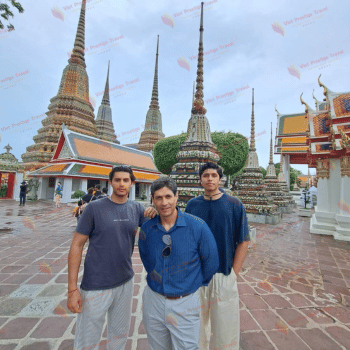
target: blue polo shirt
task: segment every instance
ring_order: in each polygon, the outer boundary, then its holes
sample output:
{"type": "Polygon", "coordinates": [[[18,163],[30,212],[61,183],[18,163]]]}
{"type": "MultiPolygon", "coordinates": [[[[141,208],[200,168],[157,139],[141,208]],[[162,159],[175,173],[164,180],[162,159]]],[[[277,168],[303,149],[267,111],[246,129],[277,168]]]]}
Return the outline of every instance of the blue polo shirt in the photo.
{"type": "Polygon", "coordinates": [[[223,194],[218,200],[205,200],[203,195],[192,199],[187,203],[185,211],[186,212],[201,218],[207,223],[215,238],[218,249],[220,264],[218,272],[228,275],[230,274],[233,264],[236,247],[239,243],[250,240],[249,231],[246,214],[243,204],[235,197],[225,194],[223,194]]]}
{"type": "Polygon", "coordinates": [[[218,253],[214,237],[206,223],[201,219],[185,213],[183,213],[177,208],[178,215],[175,225],[167,232],[161,224],[159,215],[143,224],[139,236],[139,249],[141,258],[147,273],[147,282],[149,287],[154,291],[167,296],[180,296],[194,292],[203,285],[208,285],[213,275],[217,272],[219,264],[218,253]],[[162,242],[162,236],[168,233],[171,237],[171,254],[167,257],[163,257],[162,251],[166,245],[162,242]]]}

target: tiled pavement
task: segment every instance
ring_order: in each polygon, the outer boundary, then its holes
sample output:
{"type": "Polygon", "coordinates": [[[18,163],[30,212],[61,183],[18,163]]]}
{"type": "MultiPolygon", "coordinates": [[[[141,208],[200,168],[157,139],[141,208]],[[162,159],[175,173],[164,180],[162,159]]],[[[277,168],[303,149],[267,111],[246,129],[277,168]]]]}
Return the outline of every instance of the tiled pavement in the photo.
{"type": "MultiPolygon", "coordinates": [[[[335,241],[332,237],[309,234],[309,219],[299,217],[295,213],[284,215],[282,224],[275,226],[256,224],[258,244],[250,249],[238,282],[241,308],[241,346],[243,350],[294,349],[334,350],[350,348],[350,247],[349,243],[335,241]]],[[[55,209],[53,204],[48,202],[29,203],[23,208],[13,201],[0,200],[0,350],[73,350],[75,317],[66,309],[67,287],[67,256],[74,228],[75,219],[71,215],[72,208],[64,205],[59,209],[55,209]]],[[[132,320],[127,349],[134,350],[149,349],[141,318],[141,296],[145,283],[145,273],[136,248],[133,258],[135,279],[132,320]]],[[[101,342],[100,350],[106,349],[106,342],[101,342]]]]}

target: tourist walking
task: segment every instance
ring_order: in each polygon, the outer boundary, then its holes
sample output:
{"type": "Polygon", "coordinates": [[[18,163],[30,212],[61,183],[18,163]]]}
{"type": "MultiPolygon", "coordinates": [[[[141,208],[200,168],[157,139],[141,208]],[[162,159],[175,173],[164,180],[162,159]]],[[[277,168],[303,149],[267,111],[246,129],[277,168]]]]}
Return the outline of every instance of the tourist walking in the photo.
{"type": "Polygon", "coordinates": [[[27,190],[27,183],[24,181],[23,181],[20,186],[20,202],[19,206],[23,205],[24,206],[25,206],[27,190]]]}
{"type": "Polygon", "coordinates": [[[201,314],[200,350],[219,349],[238,350],[240,337],[239,310],[239,298],[237,286],[237,278],[246,256],[249,242],[249,231],[245,209],[239,200],[220,191],[218,186],[223,175],[222,169],[216,164],[210,162],[203,165],[199,171],[200,182],[204,189],[204,195],[190,200],[187,205],[185,212],[192,214],[204,220],[212,231],[217,245],[220,263],[219,268],[208,286],[201,288],[200,293],[202,306],[201,314]]]}
{"type": "Polygon", "coordinates": [[[159,215],[142,225],[139,237],[139,249],[141,258],[147,272],[147,285],[143,294],[143,321],[151,350],[199,350],[200,316],[201,305],[199,295],[199,288],[204,285],[208,285],[212,277],[217,271],[219,265],[218,254],[215,240],[207,224],[202,220],[191,215],[182,213],[176,206],[178,197],[175,181],[167,177],[163,177],[156,180],[151,187],[151,193],[154,205],[159,215]]]}
{"type": "Polygon", "coordinates": [[[56,207],[59,208],[60,206],[60,202],[61,200],[63,187],[59,181],[57,184],[57,187],[55,193],[55,197],[56,207]]]}
{"type": "Polygon", "coordinates": [[[105,320],[107,313],[107,350],[120,350],[125,348],[129,330],[131,315],[134,278],[131,257],[134,249],[135,235],[136,230],[145,221],[145,217],[152,217],[156,216],[156,210],[151,207],[146,209],[139,203],[128,199],[128,194],[135,181],[135,177],[130,167],[126,166],[118,166],[113,168],[109,175],[110,184],[113,190],[111,198],[106,197],[89,203],[81,215],[71,246],[68,258],[68,295],[67,306],[70,311],[78,314],[75,335],[74,349],[81,350],[85,349],[98,350],[105,320]],[[79,291],[77,286],[78,276],[84,245],[89,238],[89,244],[85,259],[83,276],[79,291]]]}

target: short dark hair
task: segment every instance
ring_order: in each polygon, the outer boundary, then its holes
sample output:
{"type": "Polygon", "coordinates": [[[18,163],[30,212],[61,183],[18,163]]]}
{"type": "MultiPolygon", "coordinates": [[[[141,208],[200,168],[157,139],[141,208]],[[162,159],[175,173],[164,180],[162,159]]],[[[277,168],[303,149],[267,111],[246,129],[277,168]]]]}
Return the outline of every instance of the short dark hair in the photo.
{"type": "Polygon", "coordinates": [[[88,193],[91,194],[92,194],[94,189],[92,187],[88,189],[88,193]]]}
{"type": "Polygon", "coordinates": [[[105,186],[103,189],[102,187],[102,192],[106,194],[108,193],[108,190],[105,186]]]}
{"type": "Polygon", "coordinates": [[[209,169],[213,169],[217,170],[217,172],[220,178],[221,179],[223,175],[222,169],[216,164],[211,162],[207,162],[200,167],[199,172],[199,177],[201,180],[201,177],[205,170],[209,169]]]}
{"type": "Polygon", "coordinates": [[[100,190],[100,184],[97,184],[93,187],[96,188],[99,190],[100,190]]]}
{"type": "Polygon", "coordinates": [[[176,196],[177,190],[177,186],[175,182],[172,178],[168,177],[160,177],[152,183],[151,188],[151,193],[152,197],[154,197],[154,193],[158,190],[164,187],[165,187],[169,188],[176,196]]]}
{"type": "Polygon", "coordinates": [[[83,203],[82,199],[81,201],[80,199],[77,204],[79,206],[81,206],[83,203]]]}
{"type": "Polygon", "coordinates": [[[122,165],[118,166],[113,167],[109,175],[109,178],[112,183],[113,177],[115,172],[128,172],[130,174],[130,178],[133,183],[136,179],[130,166],[122,165]]]}

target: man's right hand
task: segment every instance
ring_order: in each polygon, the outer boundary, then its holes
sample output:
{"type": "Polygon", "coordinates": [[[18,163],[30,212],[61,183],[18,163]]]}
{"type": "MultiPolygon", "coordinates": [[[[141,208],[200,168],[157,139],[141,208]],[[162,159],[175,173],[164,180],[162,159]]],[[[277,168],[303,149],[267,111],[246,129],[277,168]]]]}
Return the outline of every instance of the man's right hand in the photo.
{"type": "Polygon", "coordinates": [[[67,308],[73,313],[81,313],[82,311],[82,302],[81,295],[79,290],[77,290],[72,293],[68,294],[67,304],[67,308]]]}

